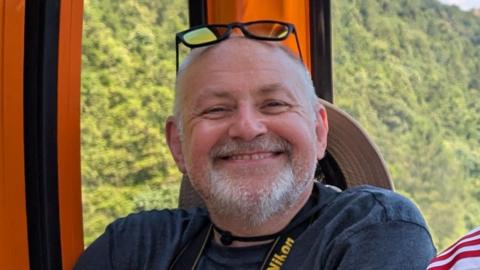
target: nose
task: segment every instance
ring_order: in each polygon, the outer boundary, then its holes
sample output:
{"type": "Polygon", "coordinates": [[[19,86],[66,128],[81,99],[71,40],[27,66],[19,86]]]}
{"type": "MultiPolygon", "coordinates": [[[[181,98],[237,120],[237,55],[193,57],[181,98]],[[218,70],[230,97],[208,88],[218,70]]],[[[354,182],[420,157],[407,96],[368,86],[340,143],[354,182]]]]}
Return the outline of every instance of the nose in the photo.
{"type": "Polygon", "coordinates": [[[265,124],[254,108],[250,108],[246,106],[239,108],[237,112],[237,117],[234,118],[232,123],[228,130],[228,134],[230,138],[237,139],[241,139],[245,141],[250,141],[257,137],[262,135],[267,132],[267,128],[265,124]]]}

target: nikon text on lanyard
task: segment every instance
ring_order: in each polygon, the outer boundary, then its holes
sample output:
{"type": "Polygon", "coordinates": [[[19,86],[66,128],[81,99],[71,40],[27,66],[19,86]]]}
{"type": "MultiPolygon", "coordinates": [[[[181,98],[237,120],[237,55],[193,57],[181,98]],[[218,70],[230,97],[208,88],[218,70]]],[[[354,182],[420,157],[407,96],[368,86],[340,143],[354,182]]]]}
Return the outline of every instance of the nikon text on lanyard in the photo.
{"type": "MultiPolygon", "coordinates": [[[[261,269],[281,269],[295,243],[296,238],[308,227],[310,218],[303,222],[278,236],[273,243],[263,262],[261,269]]],[[[213,234],[213,226],[211,223],[203,229],[179,254],[175,259],[169,269],[175,270],[196,269],[199,261],[205,249],[213,234]]]]}

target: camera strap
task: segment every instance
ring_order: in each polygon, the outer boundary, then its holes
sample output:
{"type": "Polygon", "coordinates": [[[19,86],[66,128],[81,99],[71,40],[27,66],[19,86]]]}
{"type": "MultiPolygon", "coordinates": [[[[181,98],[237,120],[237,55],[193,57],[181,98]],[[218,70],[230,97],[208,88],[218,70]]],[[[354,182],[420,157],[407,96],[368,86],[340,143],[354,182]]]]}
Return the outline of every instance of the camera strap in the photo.
{"type": "MultiPolygon", "coordinates": [[[[321,205],[316,205],[317,202],[315,188],[314,192],[302,209],[287,227],[277,233],[271,247],[267,253],[260,269],[281,269],[283,265],[289,256],[294,246],[297,239],[314,221],[317,217],[322,207],[321,205]]],[[[196,269],[201,258],[207,246],[213,237],[214,225],[210,222],[188,243],[187,243],[177,255],[170,266],[168,270],[175,270],[196,269]]],[[[234,237],[237,239],[242,239],[242,237],[234,237]]]]}

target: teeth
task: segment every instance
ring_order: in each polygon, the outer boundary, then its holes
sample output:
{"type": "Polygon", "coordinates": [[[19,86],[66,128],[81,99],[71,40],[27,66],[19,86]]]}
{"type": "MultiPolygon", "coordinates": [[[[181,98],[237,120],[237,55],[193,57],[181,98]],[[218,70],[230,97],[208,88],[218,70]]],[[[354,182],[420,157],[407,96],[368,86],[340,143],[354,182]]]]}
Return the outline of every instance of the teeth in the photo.
{"type": "Polygon", "coordinates": [[[248,154],[238,155],[234,155],[229,158],[232,160],[258,160],[268,158],[272,156],[274,154],[270,153],[258,153],[256,154],[248,154]]]}

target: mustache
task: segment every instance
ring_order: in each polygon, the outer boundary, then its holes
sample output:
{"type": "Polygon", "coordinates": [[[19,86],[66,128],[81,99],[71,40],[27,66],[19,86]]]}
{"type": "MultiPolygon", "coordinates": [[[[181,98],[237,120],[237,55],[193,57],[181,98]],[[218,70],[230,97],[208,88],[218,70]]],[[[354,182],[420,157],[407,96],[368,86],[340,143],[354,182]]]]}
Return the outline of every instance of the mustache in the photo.
{"type": "Polygon", "coordinates": [[[290,153],[292,148],[290,143],[283,139],[277,136],[273,135],[265,135],[258,137],[251,141],[246,141],[235,139],[228,138],[221,141],[214,145],[210,152],[210,157],[215,159],[216,158],[225,158],[237,154],[241,154],[257,152],[290,153]]]}

